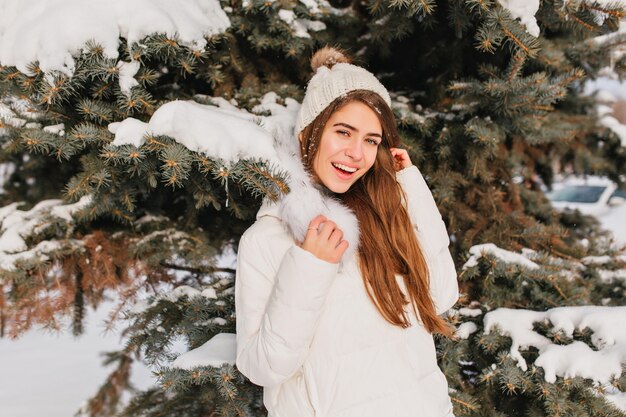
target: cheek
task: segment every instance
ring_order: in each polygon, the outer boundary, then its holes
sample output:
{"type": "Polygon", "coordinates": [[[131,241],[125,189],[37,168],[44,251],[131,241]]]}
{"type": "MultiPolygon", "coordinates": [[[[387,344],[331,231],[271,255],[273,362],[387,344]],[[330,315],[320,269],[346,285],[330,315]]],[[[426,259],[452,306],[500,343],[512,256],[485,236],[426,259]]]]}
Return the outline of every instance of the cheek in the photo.
{"type": "Polygon", "coordinates": [[[375,148],[370,152],[368,152],[368,157],[367,161],[368,169],[372,167],[374,164],[376,160],[377,154],[380,151],[378,147],[376,148],[375,148]]]}
{"type": "Polygon", "coordinates": [[[320,156],[319,152],[314,159],[311,165],[312,171],[312,175],[313,173],[314,177],[319,178],[321,171],[323,167],[320,156]]]}

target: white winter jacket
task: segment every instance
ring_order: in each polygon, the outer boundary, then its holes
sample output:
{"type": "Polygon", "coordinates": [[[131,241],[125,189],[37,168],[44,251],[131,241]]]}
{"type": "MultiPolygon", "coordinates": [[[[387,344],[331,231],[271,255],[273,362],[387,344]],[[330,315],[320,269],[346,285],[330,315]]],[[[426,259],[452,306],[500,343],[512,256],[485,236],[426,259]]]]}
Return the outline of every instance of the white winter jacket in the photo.
{"type": "MultiPolygon", "coordinates": [[[[384,319],[367,295],[354,251],[345,254],[341,264],[333,264],[321,260],[296,245],[292,226],[284,218],[285,209],[278,203],[265,202],[257,215],[257,220],[242,236],[239,247],[236,282],[237,368],[254,383],[264,387],[264,403],[271,417],[435,417],[453,416],[446,379],[437,365],[433,338],[416,319],[412,309],[407,307],[413,324],[405,329],[392,325],[384,319]]],[[[397,173],[397,177],[407,196],[409,213],[430,270],[431,294],[439,314],[450,308],[459,296],[455,269],[448,247],[449,241],[445,226],[428,187],[417,167],[411,166],[397,173]]],[[[301,200],[302,210],[306,211],[307,202],[301,200]]],[[[334,221],[332,212],[326,216],[334,221]]],[[[399,275],[398,282],[404,287],[399,275]]]]}

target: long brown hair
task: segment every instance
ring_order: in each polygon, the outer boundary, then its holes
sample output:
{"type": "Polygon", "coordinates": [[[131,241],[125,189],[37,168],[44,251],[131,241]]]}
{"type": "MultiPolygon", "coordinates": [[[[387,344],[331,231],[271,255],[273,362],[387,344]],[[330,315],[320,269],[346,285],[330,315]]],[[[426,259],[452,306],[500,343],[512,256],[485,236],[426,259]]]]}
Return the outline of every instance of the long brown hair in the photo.
{"type": "Polygon", "coordinates": [[[372,168],[345,193],[334,195],[355,212],[360,228],[360,238],[358,250],[360,268],[368,295],[385,319],[392,324],[405,328],[410,326],[410,320],[403,306],[410,302],[425,328],[431,333],[439,333],[450,336],[452,331],[443,319],[437,315],[430,293],[428,266],[415,234],[405,205],[406,197],[396,178],[394,160],[389,148],[399,146],[400,140],[393,112],[379,94],[366,90],[355,90],[334,100],[319,116],[302,130],[301,150],[302,160],[311,175],[315,175],[312,168],[324,127],[333,113],[355,99],[367,105],[377,114],[382,127],[383,137],[372,168]],[[396,279],[396,273],[401,275],[410,300],[407,299],[396,279]]]}

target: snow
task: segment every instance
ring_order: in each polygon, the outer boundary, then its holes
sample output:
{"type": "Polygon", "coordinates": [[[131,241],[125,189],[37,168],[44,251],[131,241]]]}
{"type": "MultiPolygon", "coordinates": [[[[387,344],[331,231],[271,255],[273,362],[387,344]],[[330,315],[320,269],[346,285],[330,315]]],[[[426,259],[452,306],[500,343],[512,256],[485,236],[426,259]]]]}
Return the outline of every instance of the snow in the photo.
{"type": "MultiPolygon", "coordinates": [[[[610,43],[619,39],[626,31],[626,25],[623,20],[621,20],[618,27],[617,31],[613,32],[593,38],[593,42],[598,45],[602,45],[610,43]]],[[[611,50],[611,60],[612,62],[610,71],[614,72],[612,69],[613,63],[620,59],[626,52],[626,48],[621,44],[611,50]]]]}
{"type": "Polygon", "coordinates": [[[201,296],[211,299],[215,299],[218,297],[214,288],[207,288],[201,292],[201,296]]]}
{"type": "MultiPolygon", "coordinates": [[[[540,0],[498,0],[499,4],[510,12],[511,16],[515,19],[519,19],[521,24],[525,26],[528,33],[535,37],[539,37],[540,31],[535,15],[539,8],[540,0]]],[[[626,23],[620,20],[619,29],[615,32],[593,38],[593,42],[600,44],[604,44],[613,40],[621,34],[626,31],[626,23]]],[[[594,9],[594,19],[596,24],[601,25],[603,24],[608,15],[594,9]]],[[[626,52],[626,48],[622,47],[615,48],[612,52],[612,58],[613,62],[620,58],[626,52]]],[[[601,7],[610,7],[616,3],[614,0],[595,0],[594,3],[601,7]]],[[[564,0],[563,5],[565,8],[566,3],[572,0],[564,0]]]]}
{"type": "MultiPolygon", "coordinates": [[[[300,2],[306,6],[309,10],[311,13],[316,14],[321,13],[318,3],[316,0],[300,0],[300,2]]],[[[326,1],[322,1],[323,5],[326,6],[328,3],[326,1]]]]}
{"type": "Polygon", "coordinates": [[[129,311],[129,313],[137,315],[142,313],[149,308],[157,304],[161,300],[167,300],[175,303],[181,298],[186,296],[190,299],[197,297],[204,297],[210,299],[216,299],[217,297],[215,289],[211,288],[207,288],[202,291],[186,285],[181,285],[171,290],[172,291],[165,292],[154,298],[150,301],[145,299],[137,301],[133,307],[129,311]]]}
{"type": "MultiPolygon", "coordinates": [[[[619,137],[621,142],[621,146],[626,147],[626,125],[624,125],[614,117],[610,114],[606,114],[600,117],[600,122],[601,124],[610,129],[619,137]]],[[[598,111],[602,111],[601,109],[598,111]]]]}
{"type": "Polygon", "coordinates": [[[0,64],[7,66],[16,66],[22,73],[29,74],[28,65],[37,61],[44,72],[56,70],[71,76],[75,68],[74,58],[90,40],[102,46],[104,55],[112,59],[118,59],[119,37],[125,38],[129,44],[138,43],[150,34],[161,33],[173,38],[177,37],[182,45],[195,49],[203,49],[206,44],[206,37],[222,33],[230,26],[230,21],[217,0],[179,0],[174,2],[166,0],[30,0],[25,8],[22,0],[3,0],[0,4],[0,64]]]}
{"type": "Polygon", "coordinates": [[[220,367],[225,364],[234,365],[236,360],[236,335],[231,333],[219,333],[201,346],[177,357],[171,366],[175,368],[190,370],[197,367],[204,366],[220,367]]]}
{"type": "MultiPolygon", "coordinates": [[[[121,349],[125,346],[117,331],[105,331],[104,323],[113,306],[109,304],[102,304],[96,311],[87,310],[85,333],[77,338],[66,332],[55,334],[39,329],[29,331],[16,340],[0,337],[0,368],[2,372],[0,379],[0,416],[15,417],[31,417],[35,416],[58,417],[66,417],[74,415],[83,402],[93,395],[112,369],[103,367],[101,353],[121,349]]],[[[156,379],[145,366],[136,363],[133,367],[131,381],[138,389],[145,389],[156,384],[156,379]]]]}
{"type": "Polygon", "coordinates": [[[604,395],[605,399],[606,399],[615,406],[622,411],[626,413],[626,393],[620,391],[615,387],[611,385],[605,387],[605,391],[608,391],[604,395]]]}
{"type": "Polygon", "coordinates": [[[271,114],[261,116],[236,107],[236,102],[217,97],[198,96],[214,104],[202,104],[192,101],[173,101],[165,104],[158,109],[147,123],[131,118],[118,122],[109,124],[108,129],[116,135],[112,145],[119,146],[129,144],[139,147],[145,143],[145,136],[167,135],[192,151],[203,153],[209,157],[233,164],[244,158],[267,160],[272,164],[293,174],[293,169],[289,169],[290,157],[280,156],[276,149],[283,147],[289,149],[294,148],[293,128],[300,103],[290,98],[284,99],[284,104],[278,104],[279,97],[275,92],[269,92],[262,97],[261,103],[253,108],[254,112],[271,114]]]}
{"type": "Polygon", "coordinates": [[[479,316],[483,313],[481,309],[475,309],[467,308],[463,307],[465,308],[460,308],[458,311],[460,315],[464,316],[475,317],[479,316]]]}
{"type": "Polygon", "coordinates": [[[116,136],[112,144],[116,146],[120,146],[128,144],[139,147],[145,143],[145,139],[144,136],[146,132],[148,124],[137,119],[130,117],[121,122],[109,123],[108,130],[116,136]]]}
{"type": "Polygon", "coordinates": [[[119,70],[119,83],[120,89],[126,96],[130,95],[132,87],[139,85],[138,81],[134,77],[138,71],[140,67],[140,63],[137,61],[133,61],[129,62],[119,61],[116,66],[119,70]]]}
{"type": "Polygon", "coordinates": [[[15,171],[16,167],[14,163],[12,162],[6,162],[4,163],[0,163],[0,194],[4,194],[4,185],[15,171]]]}
{"type": "Polygon", "coordinates": [[[167,216],[150,214],[145,214],[134,222],[136,226],[147,224],[154,222],[166,222],[170,219],[167,216]]]}
{"type": "Polygon", "coordinates": [[[91,196],[84,196],[78,202],[71,204],[62,204],[62,200],[43,200],[28,211],[18,210],[19,203],[12,203],[0,209],[0,269],[9,270],[14,270],[16,261],[42,255],[58,247],[59,241],[47,241],[41,242],[35,247],[29,250],[24,238],[42,226],[43,220],[46,216],[52,216],[73,223],[72,215],[89,204],[91,200],[91,196]]]}
{"type": "Polygon", "coordinates": [[[158,299],[163,299],[168,300],[173,302],[177,302],[180,298],[184,297],[193,298],[201,295],[200,291],[192,287],[184,285],[182,285],[173,289],[173,290],[158,297],[158,299]]]}
{"type": "Polygon", "coordinates": [[[548,345],[542,350],[540,355],[535,362],[535,365],[543,368],[545,372],[545,380],[551,383],[555,383],[557,375],[566,378],[572,378],[578,376],[589,378],[607,383],[614,377],[618,377],[621,373],[621,368],[620,363],[626,360],[626,356],[618,349],[607,349],[607,351],[594,351],[586,344],[580,341],[575,341],[568,345],[558,345],[552,344],[548,345]]]}
{"type": "Polygon", "coordinates": [[[617,97],[615,96],[613,92],[610,92],[606,90],[599,90],[596,94],[596,99],[598,103],[608,104],[612,104],[617,101],[617,97]]]}
{"type": "Polygon", "coordinates": [[[514,19],[520,19],[520,23],[526,27],[527,32],[533,36],[538,37],[540,33],[539,27],[535,18],[535,14],[537,13],[540,4],[539,0],[498,0],[501,6],[509,11],[511,15],[514,19]]]}
{"type": "Polygon", "coordinates": [[[0,102],[0,135],[5,128],[1,126],[2,124],[14,127],[20,127],[24,125],[26,121],[17,117],[15,113],[9,105],[0,102]]]}
{"type": "Polygon", "coordinates": [[[50,209],[50,213],[54,216],[58,218],[62,218],[68,222],[74,221],[73,214],[74,214],[90,204],[92,200],[91,196],[87,195],[82,197],[78,202],[71,204],[56,205],[50,209]]]}
{"type": "MultiPolygon", "coordinates": [[[[626,204],[622,204],[621,206],[613,208],[606,213],[598,217],[599,222],[604,229],[611,231],[618,246],[626,246],[626,204]]],[[[622,146],[626,146],[625,142],[622,146]]],[[[626,256],[622,257],[626,258],[626,256]]]]}
{"type": "Polygon", "coordinates": [[[478,328],[476,324],[472,322],[466,322],[461,324],[457,327],[456,334],[459,338],[463,339],[467,339],[470,335],[478,330],[478,328]]]}
{"type": "Polygon", "coordinates": [[[300,19],[296,18],[295,13],[290,10],[281,9],[278,13],[280,19],[286,23],[293,29],[295,36],[305,38],[309,38],[311,37],[308,30],[319,31],[326,29],[326,25],[322,22],[318,21],[314,21],[307,19],[300,19]]]}
{"type": "Polygon", "coordinates": [[[539,268],[539,265],[532,261],[522,254],[520,254],[497,247],[494,243],[486,243],[472,246],[469,251],[471,256],[463,266],[462,269],[466,269],[478,265],[478,259],[487,254],[494,256],[506,263],[514,263],[530,269],[535,269],[539,268]]]}
{"type": "Polygon", "coordinates": [[[539,350],[539,355],[533,364],[544,369],[546,382],[554,383],[557,376],[566,378],[578,376],[594,380],[599,383],[610,383],[612,378],[621,376],[622,364],[626,363],[626,334],[623,330],[626,326],[626,307],[581,306],[577,307],[559,307],[543,312],[502,308],[486,313],[484,320],[484,329],[487,334],[496,329],[502,334],[511,337],[512,343],[510,353],[521,369],[527,370],[528,366],[519,349],[534,346],[539,350]],[[533,322],[551,321],[555,331],[561,331],[571,338],[575,329],[582,330],[588,327],[593,333],[591,339],[594,349],[579,341],[575,341],[567,345],[556,345],[533,329],[533,322]]]}
{"type": "Polygon", "coordinates": [[[52,125],[44,126],[43,131],[61,136],[64,136],[65,132],[65,127],[63,123],[59,123],[61,124],[52,125]]]}
{"type": "Polygon", "coordinates": [[[291,98],[286,98],[284,106],[277,103],[278,95],[272,91],[262,96],[261,103],[252,109],[253,112],[270,112],[270,116],[264,116],[259,118],[261,126],[272,134],[276,139],[285,138],[291,140],[296,117],[301,104],[291,98]]]}
{"type": "Polygon", "coordinates": [[[201,152],[214,158],[232,162],[236,162],[242,158],[259,158],[271,160],[276,160],[276,155],[273,149],[273,139],[270,133],[253,122],[255,116],[248,113],[227,110],[211,105],[204,105],[191,101],[182,101],[176,100],[165,104],[156,111],[147,124],[131,118],[109,125],[109,130],[115,134],[114,145],[132,144],[136,146],[143,144],[143,135],[163,135],[171,137],[192,151],[201,152]]]}
{"type": "Polygon", "coordinates": [[[626,255],[621,255],[613,256],[604,255],[600,256],[588,256],[581,259],[582,263],[586,265],[601,265],[606,264],[613,261],[626,263],[626,255]]]}
{"type": "Polygon", "coordinates": [[[612,283],[616,280],[621,281],[619,280],[626,282],[626,269],[612,270],[598,269],[597,271],[599,275],[601,280],[606,283],[612,283]]]}

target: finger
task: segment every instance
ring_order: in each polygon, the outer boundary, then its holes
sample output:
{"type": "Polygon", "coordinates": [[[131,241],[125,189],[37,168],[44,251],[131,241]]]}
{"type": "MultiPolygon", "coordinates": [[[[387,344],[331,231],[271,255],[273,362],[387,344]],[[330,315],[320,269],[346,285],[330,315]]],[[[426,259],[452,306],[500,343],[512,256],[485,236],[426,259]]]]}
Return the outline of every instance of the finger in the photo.
{"type": "Polygon", "coordinates": [[[408,154],[405,150],[399,149],[394,149],[396,150],[392,152],[392,155],[395,161],[401,162],[408,158],[408,154]]]}
{"type": "Polygon", "coordinates": [[[349,242],[345,240],[342,240],[337,246],[335,250],[335,254],[337,255],[337,258],[339,261],[349,246],[349,242]]]}
{"type": "Polygon", "coordinates": [[[321,228],[320,232],[320,236],[324,241],[328,240],[332,232],[336,229],[337,225],[333,222],[329,220],[328,220],[324,222],[323,221],[323,226],[321,228]]]}
{"type": "Polygon", "coordinates": [[[317,216],[311,220],[307,229],[307,234],[313,233],[317,234],[319,233],[321,228],[321,224],[327,220],[325,216],[321,215],[317,216]]]}
{"type": "Polygon", "coordinates": [[[343,233],[340,229],[336,228],[332,233],[329,238],[329,242],[335,247],[340,243],[343,237],[343,233]]]}
{"type": "Polygon", "coordinates": [[[397,149],[395,153],[394,152],[394,157],[396,157],[398,159],[405,159],[407,156],[408,158],[408,152],[405,150],[401,149],[397,149]]]}
{"type": "Polygon", "coordinates": [[[320,214],[320,215],[317,216],[313,218],[309,224],[309,227],[314,227],[318,228],[321,223],[326,221],[327,219],[325,216],[320,214]]]}

